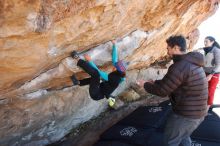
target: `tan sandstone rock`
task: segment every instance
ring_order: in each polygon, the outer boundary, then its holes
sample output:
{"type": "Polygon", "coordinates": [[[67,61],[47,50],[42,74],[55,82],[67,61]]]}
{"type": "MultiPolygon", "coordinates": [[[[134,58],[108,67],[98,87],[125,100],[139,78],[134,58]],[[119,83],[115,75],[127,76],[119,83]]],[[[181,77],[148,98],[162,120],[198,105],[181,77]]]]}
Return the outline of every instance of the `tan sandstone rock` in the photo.
{"type": "Polygon", "coordinates": [[[45,145],[59,139],[69,132],[74,127],[78,124],[86,121],[97,115],[106,108],[106,101],[104,100],[97,102],[90,99],[88,93],[88,87],[70,87],[72,84],[69,78],[74,72],[79,79],[88,76],[79,69],[74,61],[69,56],[70,52],[74,50],[88,52],[99,66],[106,71],[110,71],[111,53],[110,55],[111,44],[110,40],[117,39],[121,58],[131,62],[129,66],[129,70],[134,70],[129,72],[125,87],[138,78],[139,69],[145,68],[157,60],[162,59],[166,54],[166,46],[165,39],[169,36],[175,34],[181,34],[188,36],[189,47],[193,46],[195,37],[198,33],[193,32],[203,20],[214,14],[218,7],[218,0],[188,0],[186,1],[178,0],[90,0],[0,0],[0,116],[2,120],[0,122],[0,145],[45,145]]]}

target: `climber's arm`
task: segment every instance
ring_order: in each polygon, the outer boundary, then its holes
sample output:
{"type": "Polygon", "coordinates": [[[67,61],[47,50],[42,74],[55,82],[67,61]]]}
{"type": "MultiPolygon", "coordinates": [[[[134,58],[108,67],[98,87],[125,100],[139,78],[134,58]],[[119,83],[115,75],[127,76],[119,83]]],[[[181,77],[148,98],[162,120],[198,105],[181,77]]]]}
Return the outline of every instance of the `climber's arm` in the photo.
{"type": "Polygon", "coordinates": [[[90,60],[89,62],[88,60],[89,65],[98,71],[100,75],[100,77],[106,81],[108,81],[108,73],[105,72],[98,69],[98,68],[94,62],[90,60]]]}
{"type": "Polygon", "coordinates": [[[105,72],[100,70],[99,69],[96,65],[91,59],[91,58],[88,54],[84,54],[85,61],[86,60],[89,64],[89,65],[95,69],[99,72],[100,77],[106,81],[108,81],[108,73],[105,72]]]}
{"type": "Polygon", "coordinates": [[[112,61],[114,67],[115,65],[118,61],[118,48],[116,46],[115,41],[112,41],[113,44],[112,49],[112,61]]]}

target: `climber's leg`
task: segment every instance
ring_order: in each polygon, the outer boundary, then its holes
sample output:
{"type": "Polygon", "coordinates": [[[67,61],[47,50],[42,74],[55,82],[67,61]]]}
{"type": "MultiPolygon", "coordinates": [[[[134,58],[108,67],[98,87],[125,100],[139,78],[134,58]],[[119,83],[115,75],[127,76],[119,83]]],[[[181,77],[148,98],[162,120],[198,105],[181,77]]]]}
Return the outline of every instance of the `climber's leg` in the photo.
{"type": "Polygon", "coordinates": [[[92,99],[96,100],[100,100],[100,99],[104,98],[104,94],[101,92],[100,85],[100,76],[98,71],[89,65],[89,63],[81,59],[80,58],[77,64],[79,66],[92,77],[89,79],[80,81],[80,85],[86,84],[87,81],[87,84],[90,80],[89,86],[90,84],[89,91],[90,95],[92,99]]]}

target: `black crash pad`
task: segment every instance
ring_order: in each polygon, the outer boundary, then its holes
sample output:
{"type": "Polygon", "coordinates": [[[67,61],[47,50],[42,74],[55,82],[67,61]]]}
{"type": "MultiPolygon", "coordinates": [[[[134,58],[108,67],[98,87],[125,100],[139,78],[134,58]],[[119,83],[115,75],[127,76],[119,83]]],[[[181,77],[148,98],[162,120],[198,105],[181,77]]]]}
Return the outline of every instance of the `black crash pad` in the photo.
{"type": "MultiPolygon", "coordinates": [[[[220,123],[219,116],[218,118],[216,114],[209,115],[211,114],[209,112],[209,114],[196,130],[195,130],[191,136],[193,138],[199,139],[202,140],[206,140],[211,141],[220,142],[220,123]]],[[[218,145],[220,146],[220,144],[218,145]]]]}
{"type": "Polygon", "coordinates": [[[140,128],[142,129],[133,126],[117,125],[119,124],[115,125],[106,131],[101,135],[101,139],[106,141],[107,140],[126,142],[126,143],[130,144],[143,146],[147,146],[147,142],[150,136],[153,132],[156,129],[149,127],[151,128],[140,128]]]}
{"type": "MultiPolygon", "coordinates": [[[[166,101],[157,106],[141,107],[136,110],[113,126],[109,129],[104,132],[100,137],[100,139],[94,146],[163,146],[163,136],[165,124],[168,115],[171,110],[171,106],[168,101],[166,101]]],[[[210,110],[204,121],[201,124],[193,133],[191,136],[193,142],[191,146],[220,146],[220,119],[217,114],[210,110]]]]}
{"type": "Polygon", "coordinates": [[[205,118],[206,121],[213,121],[220,122],[220,118],[215,112],[211,111],[210,110],[205,118]]]}
{"type": "Polygon", "coordinates": [[[192,139],[192,143],[191,146],[220,146],[220,143],[219,142],[215,142],[202,140],[196,139],[192,139]]]}
{"type": "Polygon", "coordinates": [[[146,128],[144,127],[149,127],[158,128],[162,125],[163,126],[166,120],[167,116],[171,109],[171,104],[170,106],[169,101],[166,101],[157,106],[146,106],[140,107],[133,112],[118,123],[121,125],[127,125],[139,127],[146,128]]]}
{"type": "Polygon", "coordinates": [[[148,139],[147,146],[163,146],[163,133],[162,132],[157,130],[158,131],[155,131],[152,133],[150,138],[148,139]]]}
{"type": "Polygon", "coordinates": [[[138,146],[136,145],[129,144],[119,141],[100,141],[98,142],[94,145],[92,146],[138,146]]]}

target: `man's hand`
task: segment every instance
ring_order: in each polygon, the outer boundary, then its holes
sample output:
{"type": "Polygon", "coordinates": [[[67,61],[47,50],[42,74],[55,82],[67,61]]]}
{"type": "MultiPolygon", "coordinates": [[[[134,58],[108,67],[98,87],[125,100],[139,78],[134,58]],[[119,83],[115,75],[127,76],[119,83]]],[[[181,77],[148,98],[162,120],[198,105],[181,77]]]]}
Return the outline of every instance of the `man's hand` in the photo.
{"type": "Polygon", "coordinates": [[[90,60],[91,62],[91,58],[88,54],[84,54],[84,56],[85,60],[89,62],[90,60]]]}
{"type": "Polygon", "coordinates": [[[151,79],[146,81],[146,82],[152,83],[153,85],[154,81],[151,79]]]}
{"type": "Polygon", "coordinates": [[[144,87],[144,84],[147,82],[152,83],[153,85],[154,81],[152,80],[146,80],[148,81],[142,80],[137,80],[136,83],[138,85],[141,87],[144,87]]]}
{"type": "Polygon", "coordinates": [[[136,83],[138,86],[143,87],[144,87],[144,83],[147,81],[143,80],[137,80],[136,83]]]}
{"type": "Polygon", "coordinates": [[[211,74],[210,74],[206,77],[208,82],[209,81],[210,81],[213,75],[211,74]]]}

